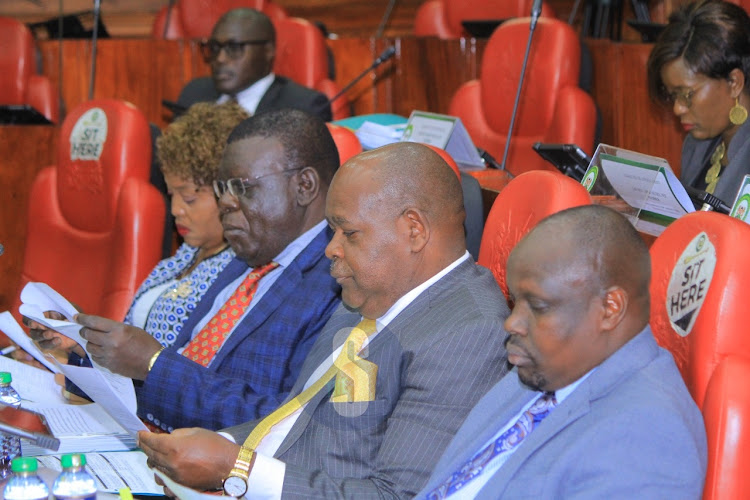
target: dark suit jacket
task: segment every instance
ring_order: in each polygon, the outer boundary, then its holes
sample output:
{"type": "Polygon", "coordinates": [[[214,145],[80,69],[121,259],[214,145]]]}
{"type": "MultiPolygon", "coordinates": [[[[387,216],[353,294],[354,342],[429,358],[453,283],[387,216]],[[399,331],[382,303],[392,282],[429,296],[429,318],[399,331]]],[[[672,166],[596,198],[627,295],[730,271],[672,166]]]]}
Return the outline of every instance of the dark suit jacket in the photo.
{"type": "MultiPolygon", "coordinates": [[[[307,87],[302,86],[284,77],[276,76],[273,82],[260,101],[255,113],[259,114],[263,112],[287,108],[293,108],[308,112],[319,117],[325,121],[330,121],[332,117],[331,108],[327,97],[323,94],[307,87]]],[[[178,104],[188,107],[198,102],[214,102],[220,97],[210,77],[201,77],[188,82],[181,92],[178,98],[178,104]]]]}
{"type": "Polygon", "coordinates": [[[188,318],[173,346],[163,351],[142,385],[136,387],[139,416],[165,429],[196,426],[216,429],[261,417],[271,412],[284,400],[296,380],[304,359],[328,319],[339,304],[339,287],[329,274],[330,261],[323,254],[331,233],[326,229],[321,232],[295,259],[283,272],[246,317],[240,322],[207,369],[177,353],[177,349],[186,344],[196,323],[207,314],[217,294],[249,267],[242,260],[234,259],[223,271],[188,318]]]}
{"type": "MultiPolygon", "coordinates": [[[[286,464],[283,498],[407,498],[423,486],[439,456],[475,403],[506,371],[503,323],[509,312],[505,299],[491,273],[469,258],[422,293],[377,335],[362,355],[378,366],[375,400],[369,402],[347,403],[330,403],[333,381],[311,400],[290,431],[275,456],[286,464]]],[[[361,316],[341,306],[331,317],[305,362],[291,395],[296,395],[314,371],[346,338],[341,331],[348,331],[360,321],[361,316]]],[[[238,443],[242,443],[256,423],[252,422],[228,430],[238,443]]]]}
{"type": "MultiPolygon", "coordinates": [[[[670,353],[659,347],[648,327],[603,362],[558,406],[546,417],[480,490],[476,499],[546,499],[553,498],[600,499],[627,498],[650,499],[700,499],[706,471],[707,454],[705,429],[701,415],[687,390],[670,353]]],[[[515,369],[484,396],[469,415],[441,458],[425,489],[418,495],[419,499],[438,486],[486,444],[525,404],[539,393],[522,386],[515,369]]]]}

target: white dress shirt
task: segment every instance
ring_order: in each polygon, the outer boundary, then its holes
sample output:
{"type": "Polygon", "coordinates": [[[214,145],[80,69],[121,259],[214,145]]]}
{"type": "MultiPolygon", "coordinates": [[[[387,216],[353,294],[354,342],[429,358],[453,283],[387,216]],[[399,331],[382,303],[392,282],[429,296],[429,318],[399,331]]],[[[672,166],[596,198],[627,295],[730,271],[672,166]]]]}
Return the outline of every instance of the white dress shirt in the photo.
{"type": "MultiPolygon", "coordinates": [[[[250,114],[254,115],[261,100],[272,84],[275,78],[274,72],[269,74],[258,80],[249,87],[237,93],[236,97],[238,104],[250,114]]],[[[230,100],[232,97],[226,94],[222,94],[217,101],[217,104],[222,104],[230,100]]]]}

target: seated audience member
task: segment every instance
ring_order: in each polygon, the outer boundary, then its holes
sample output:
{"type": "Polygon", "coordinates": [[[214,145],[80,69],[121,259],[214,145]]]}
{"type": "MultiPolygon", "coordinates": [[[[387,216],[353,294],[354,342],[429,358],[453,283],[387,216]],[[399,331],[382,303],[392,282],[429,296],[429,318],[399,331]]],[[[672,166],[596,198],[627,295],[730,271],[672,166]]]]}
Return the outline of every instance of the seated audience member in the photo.
{"type": "Polygon", "coordinates": [[[272,71],[275,55],[275,29],[269,18],[261,12],[247,8],[237,8],[229,11],[220,18],[214,28],[210,39],[201,46],[203,57],[211,69],[211,76],[194,79],[185,86],[178,97],[178,103],[186,107],[200,101],[223,102],[234,99],[251,114],[284,108],[293,108],[302,110],[318,116],[325,121],[330,121],[332,117],[330,105],[326,96],[314,90],[297,84],[287,78],[275,75],[272,71]]]}
{"type": "MultiPolygon", "coordinates": [[[[171,211],[184,241],[173,256],[158,263],[138,290],[124,322],[142,328],[165,346],[172,344],[188,316],[219,274],[234,257],[234,253],[225,241],[218,208],[212,187],[227,139],[231,130],[249,115],[234,103],[217,106],[206,103],[200,103],[191,107],[184,115],[168,126],[157,142],[157,154],[171,198],[171,211]]],[[[40,330],[38,323],[26,322],[33,328],[32,336],[44,350],[62,349],[67,352],[74,351],[80,356],[85,355],[82,348],[72,340],[51,330],[40,330]]]]}
{"type": "Polygon", "coordinates": [[[200,429],[180,429],[167,436],[139,432],[139,442],[152,464],[179,482],[200,489],[223,487],[226,493],[239,498],[248,487],[247,497],[344,497],[349,498],[402,497],[413,494],[423,486],[438,457],[474,403],[506,370],[503,322],[509,313],[504,296],[489,271],[475,264],[465,248],[463,224],[464,212],[458,178],[439,156],[423,144],[399,143],[357,155],[340,168],[331,184],[325,213],[334,235],[325,252],[331,260],[331,273],[342,286],[343,305],[333,314],[310,353],[288,401],[268,417],[227,430],[234,440],[200,429]]]}
{"type": "Polygon", "coordinates": [[[226,240],[237,255],[217,278],[183,326],[173,346],[165,348],[140,328],[99,317],[80,314],[76,320],[85,327],[80,333],[87,341],[86,350],[96,363],[135,380],[139,416],[167,431],[178,426],[200,426],[218,428],[261,417],[279,406],[293,385],[305,358],[326,321],[339,304],[339,287],[329,273],[330,262],[323,253],[331,237],[324,218],[326,192],[339,163],[338,152],[324,121],[298,110],[282,110],[254,116],[240,123],[231,133],[214,184],[226,240]]]}
{"type": "Polygon", "coordinates": [[[480,400],[447,448],[419,499],[572,498],[700,498],[706,470],[706,437],[701,414],[689,394],[670,353],[657,345],[648,325],[650,266],[649,252],[629,221],[609,208],[591,205],[562,211],[545,219],[514,248],[507,263],[507,278],[513,310],[504,325],[509,335],[506,345],[509,362],[516,367],[480,400]]]}
{"type": "Polygon", "coordinates": [[[649,92],[656,100],[669,104],[688,134],[683,142],[680,179],[686,185],[712,193],[729,204],[733,202],[744,176],[750,173],[750,125],[747,121],[750,92],[748,81],[750,74],[750,18],[743,8],[729,2],[714,0],[701,0],[683,6],[669,17],[669,22],[653,48],[648,61],[649,92]]]}

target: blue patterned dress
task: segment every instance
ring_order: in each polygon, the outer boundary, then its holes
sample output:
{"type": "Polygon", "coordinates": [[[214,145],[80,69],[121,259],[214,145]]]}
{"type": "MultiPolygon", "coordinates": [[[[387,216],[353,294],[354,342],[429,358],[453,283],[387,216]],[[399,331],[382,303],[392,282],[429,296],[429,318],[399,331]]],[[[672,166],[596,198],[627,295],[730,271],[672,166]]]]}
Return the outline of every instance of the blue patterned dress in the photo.
{"type": "Polygon", "coordinates": [[[178,249],[175,255],[159,262],[139,288],[125,318],[125,323],[142,328],[167,348],[171,346],[177,337],[184,322],[219,274],[236,255],[230,247],[202,261],[187,275],[178,280],[178,276],[190,267],[197,255],[199,249],[183,243],[178,249]]]}

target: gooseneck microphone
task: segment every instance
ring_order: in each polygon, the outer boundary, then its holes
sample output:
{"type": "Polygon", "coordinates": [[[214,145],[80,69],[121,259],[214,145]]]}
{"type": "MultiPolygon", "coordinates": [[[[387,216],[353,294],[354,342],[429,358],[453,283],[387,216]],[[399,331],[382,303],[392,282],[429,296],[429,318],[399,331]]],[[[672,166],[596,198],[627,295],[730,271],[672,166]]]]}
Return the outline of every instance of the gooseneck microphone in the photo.
{"type": "Polygon", "coordinates": [[[396,53],[395,47],[391,46],[383,51],[373,62],[370,66],[363,71],[350,82],[339,92],[325,102],[325,106],[330,106],[335,101],[343,95],[369,72],[375,69],[385,62],[393,57],[396,53]]]}
{"type": "Polygon", "coordinates": [[[534,0],[531,11],[531,16],[529,36],[520,74],[515,100],[505,146],[503,157],[500,166],[502,170],[506,170],[506,163],[513,130],[518,109],[519,102],[530,51],[534,31],[541,13],[542,7],[542,0],[534,0]]]}

